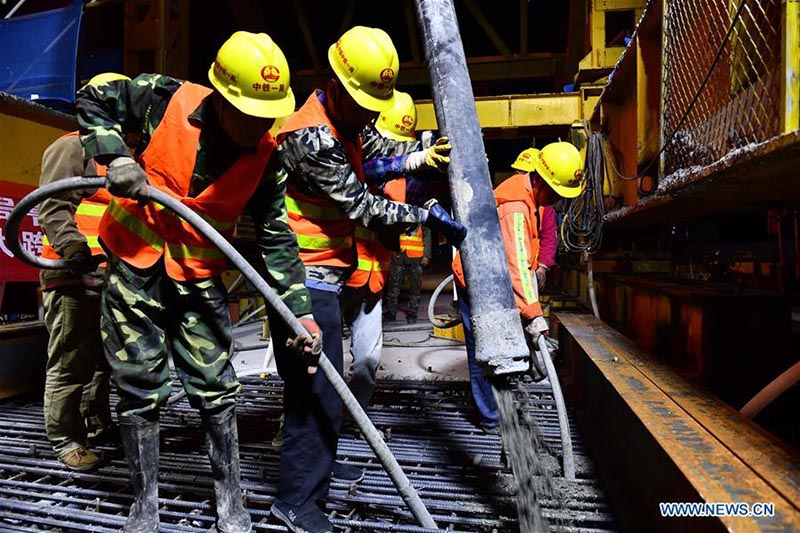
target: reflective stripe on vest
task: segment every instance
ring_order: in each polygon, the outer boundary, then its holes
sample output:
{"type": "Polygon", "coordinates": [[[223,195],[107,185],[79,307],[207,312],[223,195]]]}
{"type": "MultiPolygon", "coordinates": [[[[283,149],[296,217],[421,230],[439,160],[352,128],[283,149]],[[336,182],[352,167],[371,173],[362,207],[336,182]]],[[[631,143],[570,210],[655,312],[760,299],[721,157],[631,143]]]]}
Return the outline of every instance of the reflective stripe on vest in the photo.
{"type": "MultiPolygon", "coordinates": [[[[98,239],[100,223],[111,199],[111,195],[103,188],[99,188],[93,195],[82,199],[76,208],[74,218],[79,232],[85,236],[92,255],[104,253],[98,239]]],[[[41,257],[51,259],[62,259],[54,249],[45,233],[43,237],[41,257]]],[[[96,175],[103,177],[106,173],[106,167],[91,160],[96,175]]],[[[60,139],[79,136],[79,131],[73,131],[63,135],[60,139]]]]}
{"type": "Polygon", "coordinates": [[[408,258],[421,258],[424,254],[424,249],[423,234],[421,226],[419,226],[413,235],[403,234],[400,237],[400,245],[401,251],[405,253],[408,258]]]}
{"type": "MultiPolygon", "coordinates": [[[[300,257],[305,265],[321,265],[348,269],[353,267],[356,259],[354,235],[355,222],[346,217],[335,203],[326,197],[312,196],[297,189],[291,175],[287,186],[286,205],[290,229],[296,234],[300,257]]],[[[292,132],[310,127],[325,125],[329,127],[333,135],[341,144],[347,155],[350,165],[361,181],[364,182],[360,138],[354,143],[345,141],[336,130],[319,98],[320,92],[316,91],[310,96],[299,110],[286,121],[278,136],[279,142],[292,132]]]]}
{"type": "MultiPolygon", "coordinates": [[[[99,244],[98,235],[99,228],[102,217],[108,207],[107,204],[95,202],[97,194],[93,196],[82,200],[76,209],[74,218],[76,222],[79,232],[85,236],[92,255],[100,254],[104,253],[99,244]]],[[[45,233],[43,238],[42,257],[53,259],[62,259],[52,247],[50,242],[45,233]]]]}
{"type": "MultiPolygon", "coordinates": [[[[357,224],[355,231],[358,262],[356,270],[352,273],[347,282],[347,286],[359,288],[367,284],[372,293],[377,294],[384,287],[394,254],[381,245],[375,237],[374,233],[357,224]],[[359,242],[361,234],[366,242],[359,242]]],[[[390,200],[400,202],[405,202],[405,178],[397,178],[386,183],[383,188],[383,195],[390,200]]]]}
{"type": "MultiPolygon", "coordinates": [[[[225,235],[230,236],[239,216],[258,185],[275,146],[275,140],[268,133],[261,139],[253,152],[245,153],[195,197],[188,196],[196,160],[201,129],[187,119],[203,102],[212,90],[185,81],[171,98],[164,116],[154,132],[148,145],[138,160],[148,175],[150,185],[171,195],[199,215],[213,227],[225,235]]],[[[173,279],[180,281],[215,277],[227,268],[227,260],[220,250],[190,225],[171,211],[152,201],[143,206],[130,199],[116,198],[102,219],[100,235],[105,245],[116,255],[136,268],[148,268],[164,256],[166,272],[173,279]]]]}

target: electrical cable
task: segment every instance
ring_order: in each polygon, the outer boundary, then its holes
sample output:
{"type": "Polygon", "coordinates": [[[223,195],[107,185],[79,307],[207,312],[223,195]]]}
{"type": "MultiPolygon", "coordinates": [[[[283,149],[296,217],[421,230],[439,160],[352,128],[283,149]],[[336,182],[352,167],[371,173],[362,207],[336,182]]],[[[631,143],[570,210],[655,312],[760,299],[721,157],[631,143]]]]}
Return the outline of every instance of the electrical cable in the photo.
{"type": "Polygon", "coordinates": [[[569,202],[561,228],[561,239],[568,251],[587,253],[595,253],[600,247],[602,242],[604,209],[603,196],[603,187],[605,176],[604,156],[602,135],[597,131],[589,135],[584,172],[585,178],[585,187],[581,194],[569,202]]]}

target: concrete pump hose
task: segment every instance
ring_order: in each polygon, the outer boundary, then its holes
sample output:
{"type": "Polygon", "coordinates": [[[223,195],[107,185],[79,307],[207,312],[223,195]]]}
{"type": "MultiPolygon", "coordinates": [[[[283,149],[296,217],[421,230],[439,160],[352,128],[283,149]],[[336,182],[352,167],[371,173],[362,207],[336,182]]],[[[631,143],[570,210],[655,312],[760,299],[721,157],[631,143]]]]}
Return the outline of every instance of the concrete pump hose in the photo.
{"type": "Polygon", "coordinates": [[[454,278],[453,274],[451,274],[443,280],[436,288],[432,294],[428,306],[428,316],[429,320],[433,326],[444,329],[456,326],[462,322],[460,315],[457,317],[450,320],[441,320],[437,318],[434,311],[436,302],[440,294],[443,290],[454,278]]]}
{"type": "MultiPolygon", "coordinates": [[[[437,528],[436,524],[398,463],[374,426],[326,355],[322,353],[319,360],[319,367],[352,415],[359,428],[417,521],[425,528],[437,528]]],[[[267,302],[284,321],[295,335],[309,334],[276,293],[226,239],[196,213],[175,198],[148,185],[144,198],[152,200],[172,210],[189,223],[224,253],[264,297],[267,302]]],[[[7,223],[8,247],[17,258],[35,267],[49,269],[66,267],[65,261],[40,258],[19,245],[19,230],[22,219],[32,208],[51,196],[78,189],[105,187],[105,178],[71,177],[36,189],[20,201],[9,216],[7,223]]]]}
{"type": "Polygon", "coordinates": [[[560,384],[545,336],[541,335],[538,340],[538,347],[544,361],[548,376],[553,392],[558,418],[561,436],[564,477],[568,480],[575,480],[576,476],[575,469],[575,463],[568,417],[567,416],[566,406],[560,384]]]}

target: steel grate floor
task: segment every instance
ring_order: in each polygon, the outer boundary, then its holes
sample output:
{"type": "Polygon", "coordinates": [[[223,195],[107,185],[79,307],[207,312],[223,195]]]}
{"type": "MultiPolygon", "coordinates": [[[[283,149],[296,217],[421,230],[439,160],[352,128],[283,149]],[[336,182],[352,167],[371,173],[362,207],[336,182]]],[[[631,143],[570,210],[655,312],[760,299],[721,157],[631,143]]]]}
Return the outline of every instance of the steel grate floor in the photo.
{"type": "MultiPolygon", "coordinates": [[[[509,532],[518,530],[510,472],[503,462],[500,437],[482,434],[471,421],[472,407],[467,383],[450,381],[382,381],[368,415],[386,435],[389,446],[441,529],[452,531],[509,532]]],[[[120,531],[132,500],[126,463],[120,445],[98,446],[107,464],[95,473],[73,473],[60,466],[45,437],[41,401],[15,400],[0,403],[0,531],[120,531]]],[[[162,411],[159,490],[162,531],[206,531],[214,525],[210,471],[198,413],[183,399],[162,411]]],[[[280,416],[281,381],[275,376],[264,379],[244,378],[238,408],[243,488],[256,531],[287,531],[268,514],[277,486],[278,457],[271,444],[280,416]]],[[[341,531],[381,531],[404,532],[431,531],[419,528],[365,441],[346,425],[340,438],[339,458],[366,468],[366,479],[354,486],[333,482],[324,507],[341,531]]],[[[615,531],[620,528],[573,423],[573,438],[579,480],[570,483],[558,477],[553,482],[561,498],[542,502],[545,517],[553,526],[552,531],[615,531]]],[[[550,451],[557,456],[561,444],[553,399],[545,386],[530,383],[522,385],[528,392],[524,404],[538,424],[550,451]]]]}

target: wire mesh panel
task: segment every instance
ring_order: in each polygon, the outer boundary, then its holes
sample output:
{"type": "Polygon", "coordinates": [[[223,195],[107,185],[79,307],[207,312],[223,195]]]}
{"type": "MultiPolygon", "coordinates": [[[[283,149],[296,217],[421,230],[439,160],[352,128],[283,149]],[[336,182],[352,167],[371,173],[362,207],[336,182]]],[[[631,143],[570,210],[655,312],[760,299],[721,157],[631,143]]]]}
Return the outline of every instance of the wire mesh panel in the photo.
{"type": "Polygon", "coordinates": [[[663,120],[665,139],[671,140],[665,150],[665,175],[694,166],[706,166],[722,158],[732,150],[770,138],[780,133],[781,0],[672,0],[667,2],[665,27],[664,96],[663,120]]]}

